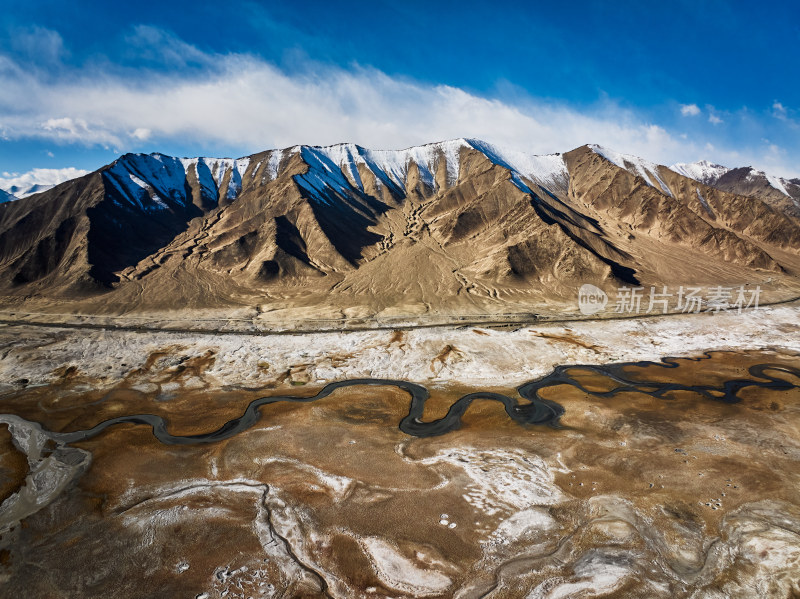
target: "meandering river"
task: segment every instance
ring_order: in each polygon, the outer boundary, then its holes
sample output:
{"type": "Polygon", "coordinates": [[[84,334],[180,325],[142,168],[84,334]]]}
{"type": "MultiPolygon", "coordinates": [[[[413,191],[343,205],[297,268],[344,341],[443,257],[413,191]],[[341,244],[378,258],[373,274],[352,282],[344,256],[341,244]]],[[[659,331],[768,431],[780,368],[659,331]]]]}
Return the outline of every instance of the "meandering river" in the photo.
{"type": "Polygon", "coordinates": [[[177,445],[212,443],[230,438],[251,427],[260,419],[262,406],[282,402],[311,403],[329,396],[337,389],[356,386],[393,386],[407,392],[411,398],[408,414],[399,421],[399,429],[410,436],[428,437],[446,434],[459,428],[462,417],[475,400],[487,400],[500,402],[511,419],[522,425],[546,425],[557,427],[565,409],[557,402],[542,397],[540,392],[544,389],[560,385],[569,385],[598,398],[605,398],[627,392],[642,393],[658,399],[669,399],[668,393],[676,391],[691,391],[708,400],[732,403],[740,401],[739,391],[751,387],[785,390],[799,386],[780,376],[786,373],[800,379],[800,368],[780,364],[766,363],[750,366],[748,370],[750,378],[738,378],[727,380],[717,385],[688,384],[650,380],[638,380],[625,370],[632,367],[673,369],[679,367],[681,361],[696,361],[711,359],[711,354],[707,353],[697,358],[665,358],[658,362],[644,361],[597,365],[564,365],[556,367],[550,374],[518,387],[519,399],[498,393],[482,391],[465,394],[451,405],[444,417],[429,421],[422,421],[426,402],[430,396],[426,387],[416,383],[400,380],[363,378],[331,382],[312,397],[285,395],[256,398],[250,403],[240,417],[230,420],[213,432],[183,436],[170,434],[167,429],[168,423],[163,417],[151,414],[136,414],[109,419],[87,430],[52,434],[52,438],[58,442],[67,444],[92,438],[111,426],[123,423],[143,424],[152,427],[155,437],[164,444],[177,445]],[[617,385],[606,391],[589,390],[569,372],[577,370],[597,374],[617,385]]]}

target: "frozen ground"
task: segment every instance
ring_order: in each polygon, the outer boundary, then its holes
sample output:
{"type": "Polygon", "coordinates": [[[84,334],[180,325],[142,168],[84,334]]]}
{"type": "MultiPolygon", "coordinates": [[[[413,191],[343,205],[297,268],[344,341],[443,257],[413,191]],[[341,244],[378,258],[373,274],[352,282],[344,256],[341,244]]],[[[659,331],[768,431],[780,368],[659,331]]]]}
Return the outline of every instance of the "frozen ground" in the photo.
{"type": "Polygon", "coordinates": [[[142,366],[150,355],[157,351],[194,356],[212,354],[216,358],[206,376],[220,386],[256,387],[270,382],[320,383],[339,379],[365,377],[402,379],[428,384],[458,383],[469,386],[514,386],[549,373],[556,364],[598,364],[696,354],[705,350],[777,348],[800,352],[800,306],[784,305],[750,311],[684,315],[612,321],[578,321],[565,324],[544,324],[515,330],[466,327],[415,329],[407,331],[374,331],[264,336],[197,333],[104,331],[7,326],[0,329],[0,385],[11,386],[23,379],[29,384],[47,384],[59,378],[63,368],[73,366],[82,375],[97,380],[98,384],[115,385],[125,374],[142,366]]]}

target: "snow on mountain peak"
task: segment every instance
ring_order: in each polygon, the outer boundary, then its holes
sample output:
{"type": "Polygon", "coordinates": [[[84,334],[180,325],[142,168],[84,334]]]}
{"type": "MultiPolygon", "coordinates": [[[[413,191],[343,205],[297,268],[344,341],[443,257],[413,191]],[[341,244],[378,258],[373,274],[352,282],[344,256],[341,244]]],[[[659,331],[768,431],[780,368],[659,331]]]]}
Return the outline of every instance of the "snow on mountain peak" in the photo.
{"type": "Polygon", "coordinates": [[[18,198],[15,196],[1,189],[0,190],[0,203],[4,203],[17,200],[18,198]]]}
{"type": "MultiPolygon", "coordinates": [[[[692,163],[678,163],[671,166],[670,169],[682,175],[705,184],[713,186],[726,174],[735,170],[718,164],[714,164],[706,160],[702,160],[692,163]]],[[[770,186],[784,195],[791,198],[786,186],[790,181],[770,174],[752,167],[747,167],[747,171],[746,180],[752,182],[762,179],[767,181],[770,186]]]]}
{"type": "Polygon", "coordinates": [[[447,184],[452,185],[458,180],[460,173],[460,154],[462,149],[478,150],[491,161],[510,170],[514,184],[526,193],[531,191],[523,179],[545,186],[565,191],[568,185],[568,173],[562,156],[558,154],[539,156],[513,150],[502,149],[481,140],[460,138],[451,140],[412,147],[401,150],[372,150],[350,143],[338,144],[330,146],[303,146],[301,151],[306,162],[313,161],[314,165],[321,167],[323,171],[299,177],[308,188],[318,189],[326,178],[331,187],[341,192],[349,184],[363,192],[364,188],[358,169],[360,164],[374,174],[379,185],[385,185],[397,193],[405,194],[405,184],[411,163],[416,164],[422,181],[431,187],[436,187],[436,175],[441,159],[445,161],[447,184]],[[332,166],[338,167],[344,177],[333,171],[332,166]]]}
{"type": "MultiPolygon", "coordinates": [[[[523,191],[530,192],[529,183],[560,191],[566,192],[570,178],[561,154],[537,155],[501,148],[480,140],[459,138],[397,150],[371,150],[352,143],[318,146],[301,145],[281,150],[272,150],[250,170],[254,179],[260,172],[263,182],[277,178],[281,166],[287,157],[298,154],[309,167],[306,173],[295,175],[295,181],[319,201],[330,202],[330,193],[345,196],[354,189],[365,191],[359,168],[368,170],[374,175],[377,185],[386,187],[397,195],[405,195],[408,173],[412,163],[417,167],[421,181],[432,188],[437,186],[437,173],[443,164],[448,187],[459,179],[461,150],[468,149],[479,151],[492,162],[509,170],[514,184],[523,191]]],[[[104,171],[104,177],[130,203],[142,209],[157,210],[166,208],[169,201],[185,205],[192,200],[187,195],[187,181],[190,175],[196,179],[205,197],[235,199],[242,189],[245,174],[250,166],[251,158],[175,158],[156,153],[152,154],[126,154],[104,171]]]]}
{"type": "Polygon", "coordinates": [[[648,185],[655,188],[659,188],[668,195],[673,196],[672,192],[659,175],[658,165],[633,155],[623,154],[596,144],[590,144],[588,147],[594,152],[619,167],[643,178],[648,185]],[[653,181],[654,178],[658,182],[658,187],[653,181]]]}
{"type": "Polygon", "coordinates": [[[524,191],[530,192],[529,187],[519,180],[519,176],[523,177],[545,187],[567,190],[569,178],[568,172],[563,158],[560,154],[536,155],[514,150],[504,149],[480,140],[471,139],[467,141],[470,146],[481,152],[491,161],[512,171],[512,179],[517,186],[524,191]]]}
{"type": "Polygon", "coordinates": [[[677,163],[669,167],[673,171],[684,176],[705,184],[712,184],[719,180],[722,176],[732,170],[724,166],[712,163],[706,160],[701,160],[693,163],[677,163]]]}
{"type": "Polygon", "coordinates": [[[363,165],[375,175],[378,182],[396,191],[405,193],[405,183],[411,161],[417,164],[421,180],[431,187],[435,187],[435,176],[441,157],[445,160],[448,185],[458,180],[460,163],[460,149],[471,146],[464,138],[408,148],[403,150],[372,150],[350,143],[346,143],[327,146],[302,146],[305,152],[319,157],[324,156],[323,164],[329,162],[341,169],[350,184],[363,191],[364,187],[358,172],[358,166],[363,165]]]}
{"type": "Polygon", "coordinates": [[[187,180],[190,173],[195,177],[205,196],[215,202],[222,192],[221,187],[227,182],[223,197],[233,200],[241,190],[243,177],[250,163],[249,157],[239,159],[198,157],[194,158],[176,158],[158,153],[151,154],[125,154],[103,172],[105,180],[118,190],[125,200],[141,209],[156,210],[167,208],[166,199],[184,205],[192,201],[187,194],[187,180]]]}
{"type": "Polygon", "coordinates": [[[769,185],[787,197],[792,197],[786,188],[785,183],[788,183],[788,181],[774,175],[769,174],[764,171],[758,170],[754,168],[751,168],[747,176],[747,180],[752,181],[759,178],[765,178],[768,182],[769,185]]]}

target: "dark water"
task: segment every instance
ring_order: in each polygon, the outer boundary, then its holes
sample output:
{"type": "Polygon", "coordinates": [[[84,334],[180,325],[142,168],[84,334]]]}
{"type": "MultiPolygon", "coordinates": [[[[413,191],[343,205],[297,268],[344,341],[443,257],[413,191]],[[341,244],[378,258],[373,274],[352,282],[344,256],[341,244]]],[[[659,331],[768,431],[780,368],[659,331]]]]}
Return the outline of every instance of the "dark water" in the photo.
{"type": "Polygon", "coordinates": [[[399,423],[400,430],[409,435],[417,437],[428,437],[446,434],[459,428],[463,416],[473,401],[480,399],[501,402],[510,419],[522,425],[546,425],[557,427],[565,409],[556,402],[540,397],[540,390],[559,385],[569,385],[598,398],[604,398],[627,392],[643,393],[658,399],[670,399],[665,395],[672,391],[692,391],[709,400],[731,403],[741,401],[738,393],[749,386],[784,391],[799,386],[783,378],[780,374],[788,374],[800,378],[800,368],[779,364],[759,364],[748,367],[749,378],[732,379],[718,385],[686,385],[681,383],[633,380],[624,370],[629,367],[657,367],[665,369],[679,368],[681,361],[700,361],[712,358],[711,353],[699,358],[665,358],[658,362],[643,361],[600,365],[570,365],[558,366],[548,375],[518,387],[519,399],[496,393],[479,391],[464,395],[452,404],[444,417],[426,422],[421,420],[429,393],[426,387],[412,382],[387,379],[352,379],[330,383],[312,397],[282,396],[264,397],[252,400],[241,417],[229,421],[215,431],[198,435],[176,436],[167,432],[167,421],[161,416],[146,414],[123,416],[107,420],[88,430],[54,434],[53,438],[59,442],[68,443],[90,439],[114,424],[131,423],[151,426],[157,439],[165,444],[178,445],[212,443],[230,438],[254,425],[260,419],[260,406],[282,402],[309,403],[325,398],[337,389],[354,386],[394,386],[407,392],[411,397],[409,412],[399,423]],[[589,391],[567,373],[573,368],[598,374],[618,384],[615,388],[605,392],[589,391]]]}

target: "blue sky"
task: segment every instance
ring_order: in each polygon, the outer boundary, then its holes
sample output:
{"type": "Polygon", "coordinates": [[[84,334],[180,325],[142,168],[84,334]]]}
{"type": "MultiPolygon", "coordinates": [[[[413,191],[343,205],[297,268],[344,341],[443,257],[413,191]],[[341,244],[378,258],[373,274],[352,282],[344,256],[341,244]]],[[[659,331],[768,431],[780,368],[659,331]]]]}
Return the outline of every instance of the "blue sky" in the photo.
{"type": "Polygon", "coordinates": [[[555,3],[375,2],[346,4],[325,2],[139,2],[133,3],[40,1],[4,2],[0,18],[0,179],[39,168],[93,170],[128,151],[194,155],[238,156],[274,147],[351,141],[375,148],[396,148],[454,137],[473,137],[535,153],[565,151],[586,143],[597,143],[663,163],[709,159],[730,166],[753,165],[782,176],[800,177],[800,9],[795,2],[587,2],[555,3]]]}

